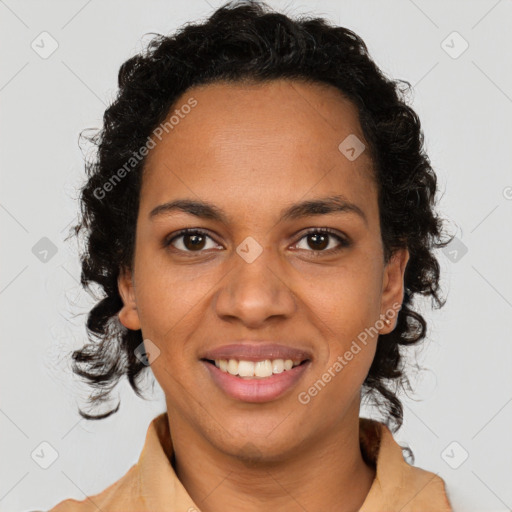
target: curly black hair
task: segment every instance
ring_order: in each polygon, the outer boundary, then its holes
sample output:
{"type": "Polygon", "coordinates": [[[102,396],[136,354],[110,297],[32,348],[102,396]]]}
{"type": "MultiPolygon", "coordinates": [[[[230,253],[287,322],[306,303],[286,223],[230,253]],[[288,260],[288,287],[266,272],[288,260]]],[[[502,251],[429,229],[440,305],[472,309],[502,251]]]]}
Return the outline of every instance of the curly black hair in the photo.
{"type": "MultiPolygon", "coordinates": [[[[230,2],[216,10],[204,23],[187,23],[171,36],[155,34],[145,49],[122,64],[118,72],[118,95],[104,113],[103,128],[87,139],[95,145],[95,158],[86,160],[87,181],[80,192],[81,218],[72,229],[75,236],[85,231],[85,248],[81,253],[81,284],[88,292],[95,282],[105,294],[87,314],[88,344],[72,353],[74,372],[92,386],[89,403],[95,405],[105,402],[121,378],[126,375],[135,393],[142,398],[139,379],[148,366],[135,355],[135,350],[143,341],[141,330],[129,330],[120,323],[118,314],[123,304],[117,287],[120,270],[133,268],[135,233],[141,183],[145,160],[138,153],[154,130],[164,121],[176,100],[190,87],[221,81],[256,83],[285,78],[333,85],[357,106],[361,125],[374,166],[374,179],[377,184],[381,232],[386,262],[397,248],[407,247],[410,254],[404,277],[405,293],[395,330],[379,337],[375,357],[363,385],[364,396],[375,402],[385,414],[385,423],[395,432],[403,423],[403,408],[397,394],[398,387],[410,383],[404,371],[404,348],[417,343],[426,336],[427,321],[412,306],[414,295],[430,296],[435,307],[442,307],[445,302],[439,295],[440,266],[432,250],[446,246],[450,240],[442,241],[443,221],[434,210],[437,179],[424,148],[423,134],[417,114],[406,104],[405,95],[411,88],[409,81],[388,79],[370,57],[364,41],[350,29],[332,25],[323,18],[304,16],[292,19],[261,2],[230,2]],[[133,168],[119,179],[119,172],[129,160],[133,168]],[[106,183],[115,183],[105,195],[106,183]]],[[[113,409],[97,416],[78,410],[85,419],[103,419],[119,409],[119,404],[113,409]]]]}

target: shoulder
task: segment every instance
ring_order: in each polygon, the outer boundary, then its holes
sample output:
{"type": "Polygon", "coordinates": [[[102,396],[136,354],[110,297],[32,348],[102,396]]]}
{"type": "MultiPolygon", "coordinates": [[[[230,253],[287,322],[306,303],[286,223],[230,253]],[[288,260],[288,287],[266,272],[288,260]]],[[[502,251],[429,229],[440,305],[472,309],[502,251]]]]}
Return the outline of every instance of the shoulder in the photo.
{"type": "Polygon", "coordinates": [[[400,491],[403,495],[402,499],[405,507],[404,512],[409,511],[414,512],[419,511],[424,512],[426,506],[435,508],[430,509],[441,512],[451,512],[452,508],[448,498],[445,482],[439,475],[430,471],[412,465],[408,465],[404,468],[400,491]]]}
{"type": "Polygon", "coordinates": [[[138,465],[134,464],[123,477],[99,493],[89,496],[82,500],[71,499],[67,499],[58,503],[48,512],[96,512],[99,510],[107,510],[110,512],[129,512],[133,510],[139,510],[142,505],[139,489],[138,465]]]}
{"type": "Polygon", "coordinates": [[[152,420],[147,431],[144,446],[137,462],[129,468],[126,474],[99,493],[86,497],[82,500],[68,499],[60,502],[47,512],[96,512],[100,511],[117,512],[138,512],[149,509],[148,501],[152,499],[150,495],[159,489],[156,477],[165,474],[166,469],[169,473],[170,464],[162,448],[162,443],[169,442],[168,427],[165,412],[152,420]]]}
{"type": "Polygon", "coordinates": [[[444,512],[452,512],[444,481],[438,474],[410,464],[404,459],[402,447],[395,440],[388,426],[383,423],[365,418],[360,418],[360,435],[361,449],[364,459],[376,468],[376,477],[365,502],[360,512],[373,512],[383,510],[400,510],[404,512],[423,512],[427,511],[444,512]]]}

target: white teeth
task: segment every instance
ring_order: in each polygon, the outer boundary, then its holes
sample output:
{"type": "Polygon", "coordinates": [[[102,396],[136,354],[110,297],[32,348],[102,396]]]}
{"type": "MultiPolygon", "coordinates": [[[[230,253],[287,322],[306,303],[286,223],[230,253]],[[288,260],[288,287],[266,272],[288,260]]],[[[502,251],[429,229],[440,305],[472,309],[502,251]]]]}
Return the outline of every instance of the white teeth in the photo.
{"type": "MultiPolygon", "coordinates": [[[[254,362],[241,360],[238,364],[238,375],[242,377],[249,377],[254,376],[254,362]]],[[[231,359],[230,362],[231,364],[231,359]]]]}
{"type": "Polygon", "coordinates": [[[263,361],[259,361],[254,364],[254,376],[259,377],[268,377],[272,375],[272,361],[270,360],[265,360],[263,361]]]}
{"type": "Polygon", "coordinates": [[[272,362],[272,371],[274,374],[278,374],[283,372],[284,370],[284,361],[281,359],[277,359],[272,362]]]}
{"type": "Polygon", "coordinates": [[[238,368],[239,364],[238,361],[234,360],[235,359],[230,359],[228,362],[227,370],[230,374],[235,375],[239,374],[238,373],[238,368]]]}
{"type": "Polygon", "coordinates": [[[285,360],[281,359],[269,360],[270,359],[253,362],[253,361],[230,359],[221,359],[219,360],[215,360],[215,366],[225,372],[244,378],[265,378],[270,376],[273,374],[278,374],[291,369],[295,366],[299,365],[302,361],[298,360],[294,361],[290,359],[285,360]]]}

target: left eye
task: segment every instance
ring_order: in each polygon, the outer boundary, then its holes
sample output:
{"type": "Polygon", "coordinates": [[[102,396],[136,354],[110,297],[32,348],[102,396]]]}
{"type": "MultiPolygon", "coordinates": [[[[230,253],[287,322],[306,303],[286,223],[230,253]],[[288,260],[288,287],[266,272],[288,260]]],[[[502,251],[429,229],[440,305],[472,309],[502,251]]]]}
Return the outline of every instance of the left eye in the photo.
{"type": "Polygon", "coordinates": [[[312,252],[335,252],[345,247],[347,247],[351,244],[344,238],[331,230],[325,229],[314,229],[307,232],[300,240],[307,240],[306,242],[312,250],[312,252]],[[338,246],[332,247],[329,248],[329,240],[333,238],[338,241],[338,246]]]}

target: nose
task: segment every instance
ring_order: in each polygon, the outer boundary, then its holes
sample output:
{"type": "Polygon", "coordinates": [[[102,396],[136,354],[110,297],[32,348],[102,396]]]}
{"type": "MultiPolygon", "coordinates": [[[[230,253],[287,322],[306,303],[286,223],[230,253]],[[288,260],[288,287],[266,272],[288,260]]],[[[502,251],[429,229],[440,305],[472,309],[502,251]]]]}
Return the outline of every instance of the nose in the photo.
{"type": "Polygon", "coordinates": [[[271,248],[265,248],[254,261],[246,260],[234,251],[232,258],[234,267],[221,282],[222,286],[215,295],[213,301],[213,306],[217,315],[224,320],[232,321],[235,319],[252,329],[263,327],[272,317],[290,318],[296,310],[297,305],[291,283],[287,282],[285,271],[271,248]]]}

